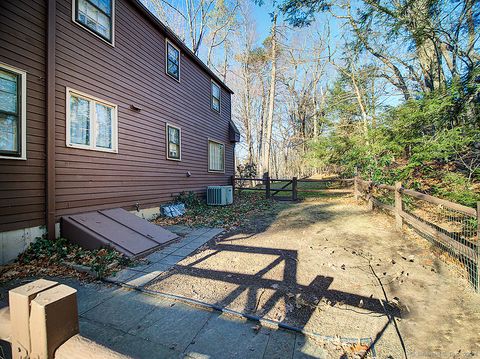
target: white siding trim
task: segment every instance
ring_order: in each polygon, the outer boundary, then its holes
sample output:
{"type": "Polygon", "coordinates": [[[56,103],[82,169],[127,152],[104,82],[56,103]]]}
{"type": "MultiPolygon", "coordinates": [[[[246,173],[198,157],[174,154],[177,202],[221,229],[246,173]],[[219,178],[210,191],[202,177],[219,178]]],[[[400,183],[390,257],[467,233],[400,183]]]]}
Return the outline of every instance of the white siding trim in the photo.
{"type": "Polygon", "coordinates": [[[220,85],[212,79],[211,81],[211,85],[210,92],[211,90],[210,102],[210,106],[212,110],[216,113],[221,114],[222,100],[221,102],[222,93],[222,89],[220,85]],[[217,110],[213,108],[213,97],[214,99],[213,93],[212,84],[216,85],[218,87],[219,91],[219,99],[218,97],[219,105],[219,109],[217,112],[217,110]]]}
{"type": "Polygon", "coordinates": [[[207,153],[208,159],[207,158],[208,164],[207,163],[208,172],[213,173],[225,173],[225,169],[226,165],[225,163],[226,147],[224,142],[219,141],[209,138],[207,142],[208,146],[208,155],[207,153]],[[210,142],[218,144],[223,145],[223,170],[214,170],[210,169],[210,142]]]}
{"type": "Polygon", "coordinates": [[[118,153],[118,106],[106,101],[68,87],[66,87],[66,146],[72,148],[76,148],[97,151],[113,153],[118,153]],[[70,136],[70,98],[72,94],[87,99],[96,103],[99,103],[107,106],[113,108],[112,131],[112,149],[101,148],[95,147],[96,136],[94,122],[93,118],[90,118],[90,145],[72,144],[70,136]]]}
{"type": "Polygon", "coordinates": [[[113,47],[115,47],[115,0],[112,0],[112,15],[111,42],[102,37],[81,23],[76,20],[76,11],[75,13],[76,6],[76,2],[79,0],[72,0],[72,19],[73,23],[80,27],[101,40],[113,47]]]}
{"type": "Polygon", "coordinates": [[[180,82],[181,76],[181,54],[182,54],[179,48],[167,38],[165,40],[165,72],[168,76],[177,81],[180,82]],[[168,44],[169,44],[177,50],[179,55],[178,56],[178,79],[172,75],[168,73],[168,44]]]}
{"type": "Polygon", "coordinates": [[[27,86],[27,72],[25,71],[0,62],[0,67],[20,75],[21,79],[21,101],[20,118],[19,118],[21,130],[20,137],[21,148],[21,152],[20,156],[10,156],[0,155],[0,159],[19,160],[27,160],[27,153],[26,149],[27,145],[26,137],[27,131],[27,96],[26,92],[27,86]]]}
{"type": "Polygon", "coordinates": [[[181,161],[182,159],[182,135],[182,131],[181,127],[174,125],[170,123],[166,123],[166,128],[165,126],[166,134],[166,159],[168,160],[177,161],[181,161]],[[170,143],[169,138],[169,134],[168,129],[169,127],[177,129],[179,132],[179,148],[180,154],[179,158],[173,158],[169,157],[169,145],[170,143]]]}

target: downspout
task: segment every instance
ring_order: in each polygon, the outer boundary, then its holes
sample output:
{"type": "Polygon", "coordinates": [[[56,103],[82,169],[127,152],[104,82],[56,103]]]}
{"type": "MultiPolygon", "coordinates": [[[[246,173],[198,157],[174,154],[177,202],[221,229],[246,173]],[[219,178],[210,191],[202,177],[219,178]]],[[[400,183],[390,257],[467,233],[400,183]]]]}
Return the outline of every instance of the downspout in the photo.
{"type": "Polygon", "coordinates": [[[56,0],[46,0],[48,9],[47,16],[47,27],[46,31],[47,41],[47,67],[46,94],[47,116],[46,147],[47,160],[46,161],[46,213],[47,233],[48,239],[55,240],[55,149],[55,84],[56,76],[55,72],[56,60],[55,56],[56,38],[56,0]]]}

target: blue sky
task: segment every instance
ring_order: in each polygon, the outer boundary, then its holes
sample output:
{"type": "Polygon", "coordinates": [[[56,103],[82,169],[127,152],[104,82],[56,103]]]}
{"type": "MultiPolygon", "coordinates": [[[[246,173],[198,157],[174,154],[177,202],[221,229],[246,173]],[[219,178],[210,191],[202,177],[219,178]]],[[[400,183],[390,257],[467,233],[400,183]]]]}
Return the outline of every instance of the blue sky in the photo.
{"type": "Polygon", "coordinates": [[[271,18],[270,14],[273,8],[265,4],[262,6],[254,5],[254,10],[253,14],[256,22],[257,27],[257,31],[261,39],[265,39],[269,35],[271,24],[271,18]]]}

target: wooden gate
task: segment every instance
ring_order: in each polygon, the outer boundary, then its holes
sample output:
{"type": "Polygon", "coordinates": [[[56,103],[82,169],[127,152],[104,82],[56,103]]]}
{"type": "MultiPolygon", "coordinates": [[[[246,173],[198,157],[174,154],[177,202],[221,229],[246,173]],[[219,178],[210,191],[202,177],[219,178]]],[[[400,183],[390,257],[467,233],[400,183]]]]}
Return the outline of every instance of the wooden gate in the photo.
{"type": "Polygon", "coordinates": [[[298,179],[296,176],[291,179],[272,179],[267,172],[263,178],[236,178],[232,175],[232,184],[234,189],[250,191],[258,191],[265,192],[265,197],[277,200],[297,201],[299,198],[299,193],[309,194],[324,194],[331,186],[343,188],[347,192],[353,192],[353,179],[341,179],[337,178],[333,179],[310,179],[306,178],[298,179]],[[311,185],[316,186],[322,188],[311,188],[311,185]]]}

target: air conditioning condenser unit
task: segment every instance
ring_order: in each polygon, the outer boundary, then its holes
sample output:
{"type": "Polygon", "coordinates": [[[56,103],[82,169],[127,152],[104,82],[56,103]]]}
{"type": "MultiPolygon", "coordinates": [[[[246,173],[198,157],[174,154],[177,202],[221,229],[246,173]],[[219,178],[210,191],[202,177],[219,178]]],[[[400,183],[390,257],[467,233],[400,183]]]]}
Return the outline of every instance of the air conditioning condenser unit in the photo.
{"type": "Polygon", "coordinates": [[[232,186],[207,186],[207,205],[217,205],[221,206],[233,204],[233,190],[232,186]]]}

